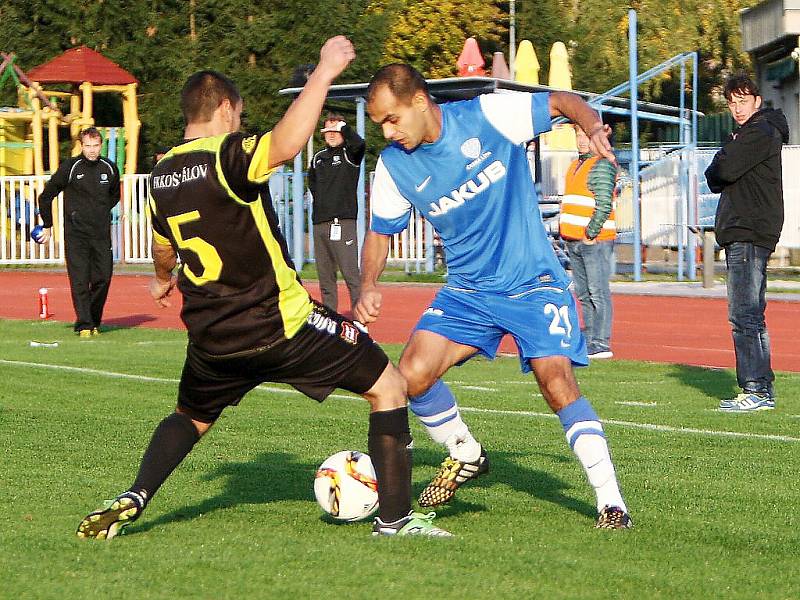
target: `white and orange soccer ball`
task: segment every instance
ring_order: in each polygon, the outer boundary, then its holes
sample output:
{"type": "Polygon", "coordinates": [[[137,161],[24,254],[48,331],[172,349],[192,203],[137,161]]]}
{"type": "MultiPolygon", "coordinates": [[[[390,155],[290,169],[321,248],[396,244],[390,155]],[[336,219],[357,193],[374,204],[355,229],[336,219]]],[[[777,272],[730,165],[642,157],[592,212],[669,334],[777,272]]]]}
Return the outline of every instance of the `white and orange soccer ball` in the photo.
{"type": "Polygon", "coordinates": [[[356,521],[367,518],[375,513],[378,507],[377,481],[375,472],[369,455],[358,451],[341,451],[325,459],[316,472],[314,486],[314,490],[317,501],[323,510],[334,518],[343,521],[356,521]]]}

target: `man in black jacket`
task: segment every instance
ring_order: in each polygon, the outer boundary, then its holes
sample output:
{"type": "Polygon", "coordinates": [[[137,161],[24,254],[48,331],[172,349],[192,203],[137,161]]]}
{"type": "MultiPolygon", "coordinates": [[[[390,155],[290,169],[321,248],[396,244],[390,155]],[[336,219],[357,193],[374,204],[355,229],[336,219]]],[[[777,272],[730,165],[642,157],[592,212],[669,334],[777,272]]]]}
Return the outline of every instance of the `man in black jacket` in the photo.
{"type": "Polygon", "coordinates": [[[358,258],[358,244],[356,224],[357,210],[356,188],[360,172],[359,166],[365,154],[365,141],[344,120],[340,114],[329,113],[324,122],[323,133],[327,147],[314,154],[308,176],[309,188],[313,196],[313,206],[314,250],[323,304],[338,311],[337,268],[341,271],[349,291],[351,310],[360,297],[360,276],[358,258]]]}
{"type": "Polygon", "coordinates": [[[65,256],[76,320],[73,328],[84,339],[98,334],[113,269],[113,257],[111,245],[111,211],[120,199],[120,179],[118,170],[114,163],[100,156],[102,136],[94,126],[80,132],[81,154],[64,161],[50,179],[38,199],[41,218],[45,229],[36,241],[46,244],[50,239],[53,222],[52,205],[54,198],[63,191],[65,256]]]}
{"type": "Polygon", "coordinates": [[[781,158],[782,144],[788,142],[788,124],[782,111],[761,107],[762,101],[756,84],[744,73],[730,77],[725,83],[724,92],[731,114],[739,127],[716,155],[705,173],[711,192],[722,192],[716,213],[715,228],[717,243],[725,249],[728,276],[727,287],[729,320],[731,324],[736,358],[737,381],[742,391],[735,398],[721,401],[719,407],[722,411],[743,412],[775,409],[775,400],[770,355],[770,342],[765,320],[766,296],[766,267],[779,239],[784,221],[781,158]]]}

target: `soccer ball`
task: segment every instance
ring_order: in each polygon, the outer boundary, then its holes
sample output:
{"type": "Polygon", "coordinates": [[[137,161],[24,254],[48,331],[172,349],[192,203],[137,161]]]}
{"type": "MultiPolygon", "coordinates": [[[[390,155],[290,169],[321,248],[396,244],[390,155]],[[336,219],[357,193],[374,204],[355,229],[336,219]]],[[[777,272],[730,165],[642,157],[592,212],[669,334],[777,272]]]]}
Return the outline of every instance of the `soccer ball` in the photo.
{"type": "Polygon", "coordinates": [[[314,490],[317,501],[323,510],[337,520],[348,521],[356,521],[372,516],[378,507],[377,481],[375,472],[369,455],[358,451],[341,451],[325,459],[316,472],[314,486],[314,490]]]}

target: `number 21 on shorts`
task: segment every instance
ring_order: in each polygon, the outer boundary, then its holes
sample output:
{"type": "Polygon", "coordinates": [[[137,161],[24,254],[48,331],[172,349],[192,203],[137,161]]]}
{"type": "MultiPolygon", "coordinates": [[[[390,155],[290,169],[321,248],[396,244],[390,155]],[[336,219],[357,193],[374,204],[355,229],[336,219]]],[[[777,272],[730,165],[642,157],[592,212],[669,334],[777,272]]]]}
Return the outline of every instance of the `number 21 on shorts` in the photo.
{"type": "Polygon", "coordinates": [[[559,306],[549,303],[544,306],[544,312],[551,320],[549,327],[549,333],[555,336],[571,338],[572,328],[569,313],[569,307],[565,305],[559,306]]]}

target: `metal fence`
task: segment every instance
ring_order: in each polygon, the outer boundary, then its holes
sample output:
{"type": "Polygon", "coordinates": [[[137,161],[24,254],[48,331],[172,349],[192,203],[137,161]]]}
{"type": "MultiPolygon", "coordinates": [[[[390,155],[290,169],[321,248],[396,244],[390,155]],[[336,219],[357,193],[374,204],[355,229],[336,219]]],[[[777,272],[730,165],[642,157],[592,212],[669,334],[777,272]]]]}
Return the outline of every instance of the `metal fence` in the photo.
{"type": "MultiPolygon", "coordinates": [[[[718,197],[708,189],[703,174],[717,149],[699,149],[692,151],[683,149],[660,156],[649,156],[656,161],[641,171],[641,238],[644,245],[677,247],[679,251],[692,251],[698,241],[692,232],[692,228],[712,226],[718,197]]],[[[43,188],[48,177],[15,176],[0,178],[0,264],[64,264],[64,254],[62,197],[58,197],[54,203],[54,234],[49,243],[43,246],[34,243],[28,234],[36,222],[36,196],[43,188]]],[[[151,250],[152,236],[147,205],[147,175],[124,175],[121,204],[112,212],[112,241],[115,261],[142,264],[152,261],[151,250]]],[[[440,248],[430,225],[415,211],[406,230],[394,236],[390,244],[389,263],[403,265],[408,270],[431,271],[440,248]]],[[[785,211],[785,222],[778,252],[800,247],[800,180],[791,175],[800,171],[800,146],[785,146],[783,152],[783,176],[785,211]]],[[[575,152],[544,152],[541,161],[541,191],[543,199],[543,214],[555,215],[563,188],[564,175],[575,152]]],[[[269,179],[272,199],[279,223],[290,248],[294,247],[295,230],[292,226],[295,206],[292,196],[292,171],[281,171],[269,179]]],[[[633,199],[628,188],[619,195],[616,216],[621,243],[630,242],[633,225],[633,199]]],[[[303,212],[305,255],[313,261],[314,252],[311,219],[312,198],[306,193],[300,208],[303,212]]]]}
{"type": "MultiPolygon", "coordinates": [[[[719,148],[701,148],[693,151],[683,150],[668,154],[641,171],[641,238],[643,244],[675,247],[691,243],[691,235],[687,231],[689,227],[712,228],[719,195],[711,192],[703,175],[719,148]]],[[[800,180],[795,176],[800,170],[800,146],[784,146],[782,153],[784,208],[784,225],[778,247],[786,250],[800,247],[800,180]]],[[[617,220],[621,222],[620,213],[625,214],[629,212],[630,199],[618,201],[617,220]]],[[[632,227],[632,223],[624,222],[622,230],[627,226],[632,227]]]]}

